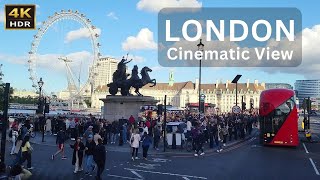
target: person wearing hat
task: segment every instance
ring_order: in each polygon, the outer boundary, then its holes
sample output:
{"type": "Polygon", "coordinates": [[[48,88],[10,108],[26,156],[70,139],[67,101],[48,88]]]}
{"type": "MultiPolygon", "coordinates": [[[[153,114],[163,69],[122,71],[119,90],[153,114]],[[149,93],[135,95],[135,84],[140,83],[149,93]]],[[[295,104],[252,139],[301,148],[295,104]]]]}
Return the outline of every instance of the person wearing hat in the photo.
{"type": "Polygon", "coordinates": [[[75,165],[75,168],[74,173],[76,173],[83,170],[82,166],[83,156],[83,151],[85,150],[85,146],[84,145],[81,141],[81,139],[79,136],[76,141],[73,145],[71,144],[70,146],[73,150],[73,152],[72,165],[75,165]]]}
{"type": "Polygon", "coordinates": [[[85,172],[86,170],[85,174],[88,175],[95,170],[95,165],[93,161],[93,155],[96,145],[96,144],[93,140],[93,136],[91,135],[88,136],[88,141],[86,141],[85,151],[86,157],[85,172]]]}

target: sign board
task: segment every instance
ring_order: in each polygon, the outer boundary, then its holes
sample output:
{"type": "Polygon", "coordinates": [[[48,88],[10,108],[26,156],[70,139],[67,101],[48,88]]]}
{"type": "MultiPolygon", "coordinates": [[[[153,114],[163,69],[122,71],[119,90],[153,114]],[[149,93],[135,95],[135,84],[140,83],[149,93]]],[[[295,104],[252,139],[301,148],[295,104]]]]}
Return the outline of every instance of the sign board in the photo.
{"type": "Polygon", "coordinates": [[[241,112],[241,108],[238,106],[233,106],[232,108],[232,112],[237,114],[241,112]]]}

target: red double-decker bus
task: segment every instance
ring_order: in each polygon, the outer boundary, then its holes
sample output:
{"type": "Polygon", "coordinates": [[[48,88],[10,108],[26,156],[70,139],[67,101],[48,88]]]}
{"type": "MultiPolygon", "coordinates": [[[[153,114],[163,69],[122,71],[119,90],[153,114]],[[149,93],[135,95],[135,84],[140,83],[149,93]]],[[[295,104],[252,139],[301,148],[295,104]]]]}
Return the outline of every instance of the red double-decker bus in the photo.
{"type": "Polygon", "coordinates": [[[266,90],[261,93],[260,98],[259,118],[260,124],[260,139],[264,145],[286,146],[298,146],[299,142],[298,135],[298,120],[297,107],[295,101],[295,94],[293,90],[285,89],[269,89],[271,90],[266,90]]]}

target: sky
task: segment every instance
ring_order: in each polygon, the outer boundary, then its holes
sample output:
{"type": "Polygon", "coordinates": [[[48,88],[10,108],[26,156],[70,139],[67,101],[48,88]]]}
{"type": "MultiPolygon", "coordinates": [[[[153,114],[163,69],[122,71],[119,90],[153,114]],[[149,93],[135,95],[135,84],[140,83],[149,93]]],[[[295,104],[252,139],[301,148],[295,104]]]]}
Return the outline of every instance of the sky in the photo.
{"type": "MultiPolygon", "coordinates": [[[[28,70],[28,53],[31,49],[31,44],[34,40],[34,35],[38,33],[37,30],[4,30],[4,4],[36,4],[37,27],[41,27],[41,23],[61,10],[77,10],[91,20],[91,24],[96,27],[96,32],[99,36],[100,51],[103,56],[110,56],[118,59],[127,54],[133,59],[129,66],[129,70],[136,64],[140,67],[147,66],[154,70],[148,75],[160,82],[168,82],[170,70],[174,72],[174,82],[193,81],[198,77],[198,67],[179,67],[169,68],[160,66],[157,58],[157,20],[159,10],[165,7],[296,7],[302,12],[303,46],[303,57],[301,66],[288,68],[263,68],[243,67],[239,68],[223,67],[204,67],[202,71],[202,83],[215,83],[217,79],[222,81],[231,80],[238,74],[243,74],[239,82],[246,82],[248,78],[252,83],[256,78],[259,82],[274,83],[288,83],[293,85],[296,79],[318,79],[319,75],[320,62],[318,58],[320,54],[320,24],[319,20],[320,14],[320,2],[316,0],[312,1],[290,0],[270,0],[266,1],[248,0],[160,0],[120,0],[114,1],[84,0],[80,1],[72,0],[0,0],[0,64],[3,64],[2,70],[4,75],[3,81],[10,82],[12,87],[32,90],[32,84],[28,70]]],[[[42,77],[45,83],[44,88],[50,91],[55,91],[66,89],[67,81],[66,66],[57,58],[66,56],[73,61],[70,66],[76,82],[82,84],[87,78],[87,67],[91,64],[93,50],[88,32],[80,23],[70,20],[65,20],[52,24],[40,40],[40,44],[37,50],[39,57],[35,62],[33,69],[37,74],[37,78],[42,77]]]]}

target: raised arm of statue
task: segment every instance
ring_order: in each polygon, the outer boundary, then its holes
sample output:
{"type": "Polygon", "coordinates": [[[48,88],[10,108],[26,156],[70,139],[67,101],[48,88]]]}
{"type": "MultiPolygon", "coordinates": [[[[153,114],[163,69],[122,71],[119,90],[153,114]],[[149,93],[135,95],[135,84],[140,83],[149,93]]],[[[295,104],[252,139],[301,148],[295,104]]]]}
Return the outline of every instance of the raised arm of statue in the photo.
{"type": "Polygon", "coordinates": [[[125,64],[129,63],[133,60],[131,58],[130,60],[124,63],[125,64]]]}

